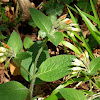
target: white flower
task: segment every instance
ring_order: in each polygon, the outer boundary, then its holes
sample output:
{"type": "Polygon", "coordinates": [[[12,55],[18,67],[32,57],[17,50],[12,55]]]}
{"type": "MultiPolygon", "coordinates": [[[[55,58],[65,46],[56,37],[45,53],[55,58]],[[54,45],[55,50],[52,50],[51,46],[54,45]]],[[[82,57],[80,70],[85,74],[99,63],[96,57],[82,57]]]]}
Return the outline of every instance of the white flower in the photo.
{"type": "Polygon", "coordinates": [[[68,31],[69,30],[80,32],[80,29],[78,28],[71,27],[67,27],[68,31]]]}
{"type": "Polygon", "coordinates": [[[76,74],[78,72],[74,72],[74,71],[70,74],[76,74]]]}
{"type": "Polygon", "coordinates": [[[71,70],[76,71],[78,71],[84,68],[79,67],[72,67],[71,70]]]}
{"type": "Polygon", "coordinates": [[[6,48],[2,47],[0,47],[0,52],[6,52],[8,50],[6,48]]]}
{"type": "Polygon", "coordinates": [[[74,62],[72,62],[72,65],[79,66],[83,66],[84,65],[82,61],[76,58],[77,59],[73,59],[74,62]]]}
{"type": "Polygon", "coordinates": [[[0,53],[0,56],[4,56],[4,53],[0,53]]]}
{"type": "Polygon", "coordinates": [[[86,58],[89,58],[88,52],[87,51],[83,52],[85,53],[86,58]]]}

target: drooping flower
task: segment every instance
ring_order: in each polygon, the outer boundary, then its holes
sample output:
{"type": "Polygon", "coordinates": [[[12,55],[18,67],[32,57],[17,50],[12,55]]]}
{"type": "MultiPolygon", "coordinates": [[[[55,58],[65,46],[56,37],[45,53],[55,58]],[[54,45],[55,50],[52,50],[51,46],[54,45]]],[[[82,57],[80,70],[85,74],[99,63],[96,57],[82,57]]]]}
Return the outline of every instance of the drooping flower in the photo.
{"type": "Polygon", "coordinates": [[[84,65],[82,61],[76,58],[77,59],[73,59],[72,65],[77,66],[83,66],[84,68],[84,65]]]}
{"type": "Polygon", "coordinates": [[[68,31],[73,31],[80,32],[80,29],[75,27],[78,25],[74,23],[73,22],[70,18],[67,18],[67,14],[64,15],[59,18],[58,19],[53,25],[53,29],[59,30],[57,31],[63,30],[67,32],[68,31]]]}
{"type": "Polygon", "coordinates": [[[84,68],[78,67],[73,67],[69,69],[72,69],[70,70],[77,71],[82,70],[84,68]]]}

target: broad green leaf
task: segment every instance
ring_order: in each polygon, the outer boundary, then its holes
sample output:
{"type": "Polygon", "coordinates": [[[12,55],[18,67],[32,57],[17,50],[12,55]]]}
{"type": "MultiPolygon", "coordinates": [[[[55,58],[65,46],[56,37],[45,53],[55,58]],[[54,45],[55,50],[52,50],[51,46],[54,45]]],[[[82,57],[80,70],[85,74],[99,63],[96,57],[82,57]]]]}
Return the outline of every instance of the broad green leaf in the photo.
{"type": "Polygon", "coordinates": [[[80,52],[77,47],[76,47],[72,44],[71,43],[66,41],[62,41],[61,43],[65,46],[69,48],[79,55],[80,55],[80,52]]]}
{"type": "Polygon", "coordinates": [[[63,98],[61,94],[60,93],[56,93],[58,94],[51,95],[45,99],[43,100],[58,100],[62,98],[63,98]]]}
{"type": "Polygon", "coordinates": [[[29,47],[35,43],[30,39],[32,38],[26,37],[25,38],[23,42],[24,48],[26,49],[31,48],[29,47]]]}
{"type": "Polygon", "coordinates": [[[37,78],[38,76],[41,80],[49,82],[57,80],[65,76],[65,75],[69,75],[67,74],[71,73],[71,70],[68,69],[70,69],[72,65],[71,64],[74,58],[76,58],[76,56],[72,55],[60,55],[52,57],[51,57],[44,61],[40,66],[38,71],[36,75],[37,75],[37,78]]]}
{"type": "Polygon", "coordinates": [[[15,59],[17,60],[21,60],[26,59],[32,56],[30,55],[32,54],[30,54],[26,52],[21,52],[17,54],[15,59]]]}
{"type": "Polygon", "coordinates": [[[50,32],[52,25],[52,23],[47,16],[46,16],[41,12],[40,11],[33,8],[30,8],[30,12],[33,20],[38,27],[45,32],[48,33],[50,32]]]}
{"type": "Polygon", "coordinates": [[[92,60],[89,65],[89,73],[95,72],[96,71],[100,69],[100,57],[99,57],[92,59],[92,60]]]}
{"type": "Polygon", "coordinates": [[[16,81],[11,81],[6,83],[5,83],[1,85],[0,86],[0,100],[23,100],[27,98],[28,93],[28,89],[20,83],[16,81]]]}
{"type": "Polygon", "coordinates": [[[56,33],[52,33],[47,35],[50,40],[52,41],[55,46],[57,46],[63,39],[63,34],[60,32],[54,32],[56,33]]]}
{"type": "MultiPolygon", "coordinates": [[[[29,57],[23,60],[22,61],[21,65],[28,71],[29,71],[30,74],[33,75],[34,63],[36,56],[38,53],[38,52],[42,45],[42,42],[40,41],[38,41],[32,45],[28,50],[27,52],[30,56],[31,54],[31,57],[29,57]]],[[[45,46],[38,60],[37,65],[36,71],[37,71],[39,66],[40,66],[42,62],[46,60],[48,57],[49,59],[49,55],[47,46],[45,46]]],[[[28,81],[30,82],[31,78],[29,76],[26,72],[25,69],[24,71],[22,67],[21,69],[21,73],[24,78],[28,81]]]]}
{"type": "Polygon", "coordinates": [[[61,94],[65,99],[66,100],[87,100],[85,96],[81,91],[70,88],[64,88],[59,90],[61,94]]]}
{"type": "Polygon", "coordinates": [[[15,53],[15,55],[20,52],[23,46],[22,47],[22,42],[18,34],[14,31],[13,31],[8,41],[7,45],[13,49],[15,53]]]}

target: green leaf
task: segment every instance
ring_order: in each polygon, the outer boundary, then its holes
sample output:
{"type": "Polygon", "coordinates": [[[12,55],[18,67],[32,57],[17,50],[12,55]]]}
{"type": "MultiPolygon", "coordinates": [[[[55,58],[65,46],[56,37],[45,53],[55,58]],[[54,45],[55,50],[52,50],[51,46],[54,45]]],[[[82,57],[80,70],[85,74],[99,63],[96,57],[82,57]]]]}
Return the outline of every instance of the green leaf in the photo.
{"type": "Polygon", "coordinates": [[[51,15],[56,15],[60,16],[62,14],[64,6],[62,6],[64,5],[60,3],[56,3],[54,7],[50,7],[46,10],[46,14],[51,15]]]}
{"type": "MultiPolygon", "coordinates": [[[[22,61],[21,65],[28,71],[29,71],[30,74],[33,75],[34,63],[36,56],[38,53],[38,52],[42,45],[42,42],[40,41],[38,41],[32,45],[28,50],[27,52],[30,56],[31,54],[31,57],[29,57],[23,60],[22,61]]],[[[46,60],[48,57],[49,59],[49,55],[47,46],[45,46],[38,60],[37,65],[36,71],[37,71],[39,66],[40,66],[42,62],[46,60]]],[[[26,72],[25,69],[24,71],[22,67],[21,69],[21,73],[24,78],[28,81],[30,82],[31,78],[29,76],[26,72]]]]}
{"type": "Polygon", "coordinates": [[[6,31],[7,29],[5,26],[1,25],[0,26],[0,31],[6,31]]]}
{"type": "Polygon", "coordinates": [[[52,26],[52,22],[49,20],[47,16],[46,16],[41,12],[40,11],[33,8],[30,8],[30,12],[33,20],[38,27],[45,32],[48,33],[50,32],[52,26]]]}
{"type": "Polygon", "coordinates": [[[51,20],[52,24],[57,20],[57,16],[55,15],[50,15],[47,17],[51,20]]]}
{"type": "Polygon", "coordinates": [[[100,39],[100,35],[99,37],[100,33],[97,29],[90,21],[79,8],[76,6],[77,10],[81,13],[80,14],[82,17],[88,28],[93,36],[100,45],[100,41],[99,43],[100,39]]]}
{"type": "MultiPolygon", "coordinates": [[[[99,20],[99,18],[96,10],[92,0],[90,0],[91,5],[95,18],[99,20]]],[[[98,1],[96,0],[95,0],[96,2],[98,1]]]]}
{"type": "Polygon", "coordinates": [[[21,84],[21,83],[15,81],[12,81],[5,83],[1,85],[0,86],[0,100],[23,100],[27,98],[28,93],[28,89],[21,84]]]}
{"type": "Polygon", "coordinates": [[[31,18],[28,22],[28,24],[34,28],[36,28],[37,27],[33,20],[31,18]]]}
{"type": "Polygon", "coordinates": [[[82,9],[86,12],[90,12],[92,10],[91,7],[90,3],[88,1],[84,0],[79,0],[77,4],[77,6],[81,9],[82,9]]]}
{"type": "Polygon", "coordinates": [[[24,48],[26,49],[31,48],[29,47],[35,43],[28,37],[25,37],[24,41],[23,42],[24,48]]]}
{"type": "Polygon", "coordinates": [[[57,94],[59,91],[61,89],[69,85],[70,84],[71,84],[75,81],[72,79],[68,80],[66,80],[68,81],[61,84],[54,90],[53,91],[51,95],[57,94]]]}
{"type": "Polygon", "coordinates": [[[0,40],[7,38],[4,36],[4,35],[0,34],[0,40]]]}
{"type": "Polygon", "coordinates": [[[52,33],[47,35],[49,39],[53,42],[53,43],[56,47],[63,39],[63,34],[61,32],[57,32],[53,33],[52,31],[52,33]]]}
{"type": "Polygon", "coordinates": [[[60,42],[65,46],[66,46],[72,50],[79,55],[80,55],[80,52],[77,47],[76,47],[72,44],[71,43],[66,41],[64,41],[60,42]]]}
{"type": "Polygon", "coordinates": [[[76,58],[76,56],[72,55],[60,55],[58,56],[51,57],[44,61],[40,66],[38,71],[36,75],[37,75],[37,78],[38,76],[41,80],[49,82],[57,80],[65,76],[65,75],[69,75],[67,74],[71,73],[71,70],[68,69],[71,67],[71,64],[74,58],[76,58]]]}
{"type": "Polygon", "coordinates": [[[91,73],[97,71],[99,68],[100,70],[100,57],[99,57],[92,59],[92,60],[89,65],[89,73],[91,73]]]}
{"type": "Polygon", "coordinates": [[[39,30],[38,33],[39,34],[41,38],[45,38],[47,35],[45,34],[47,33],[41,30],[39,30]]]}
{"type": "Polygon", "coordinates": [[[70,88],[64,88],[59,90],[62,96],[67,100],[87,100],[85,96],[81,91],[70,88]]]}
{"type": "Polygon", "coordinates": [[[13,49],[15,53],[15,55],[20,52],[23,46],[22,47],[22,42],[18,34],[14,31],[13,31],[8,41],[7,45],[13,49]]]}
{"type": "Polygon", "coordinates": [[[43,100],[58,100],[62,98],[63,98],[61,94],[60,93],[56,93],[58,94],[51,95],[45,99],[43,100]]]}
{"type": "Polygon", "coordinates": [[[31,54],[30,54],[26,52],[21,52],[17,54],[15,59],[18,60],[23,60],[28,58],[31,57],[31,54]]]}

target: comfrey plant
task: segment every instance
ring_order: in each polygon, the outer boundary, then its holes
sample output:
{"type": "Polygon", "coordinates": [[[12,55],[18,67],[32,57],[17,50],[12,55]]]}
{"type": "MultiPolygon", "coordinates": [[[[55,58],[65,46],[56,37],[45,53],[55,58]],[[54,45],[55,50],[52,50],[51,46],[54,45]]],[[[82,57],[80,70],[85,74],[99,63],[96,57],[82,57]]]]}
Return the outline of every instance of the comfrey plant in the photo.
{"type": "MultiPolygon", "coordinates": [[[[0,99],[5,100],[9,100],[7,99],[14,100],[25,100],[23,99],[29,100],[33,100],[39,96],[33,98],[33,94],[34,88],[35,83],[39,83],[37,79],[39,78],[43,83],[43,81],[50,82],[55,81],[67,75],[68,77],[65,82],[57,87],[51,94],[48,98],[45,98],[45,100],[56,100],[61,98],[65,98],[67,100],[87,100],[86,96],[89,97],[90,95],[93,99],[92,85],[91,90],[88,94],[90,94],[87,96],[83,95],[87,93],[70,88],[63,88],[65,87],[70,84],[71,84],[77,80],[78,79],[74,77],[79,73],[78,78],[80,78],[83,73],[84,78],[86,77],[88,82],[89,81],[90,81],[90,85],[92,84],[96,86],[99,90],[99,86],[92,81],[89,75],[96,75],[99,69],[98,67],[99,63],[95,60],[98,59],[98,62],[100,58],[94,58],[90,63],[89,57],[95,57],[91,54],[91,50],[88,55],[89,48],[85,48],[88,50],[83,53],[81,47],[77,41],[75,37],[76,35],[81,41],[81,37],[76,34],[75,31],[77,32],[81,31],[78,27],[77,29],[77,24],[74,24],[72,20],[68,18],[66,18],[66,15],[61,16],[55,23],[52,23],[50,19],[41,12],[35,9],[31,8],[30,10],[32,18],[35,23],[40,29],[43,33],[45,33],[44,41],[38,41],[34,43],[29,38],[24,40],[23,44],[26,49],[26,52],[20,52],[23,46],[22,47],[22,42],[20,38],[16,32],[14,30],[10,37],[7,44],[8,48],[2,47],[3,49],[7,49],[7,51],[5,50],[8,56],[8,54],[9,48],[12,48],[10,52],[9,52],[10,56],[6,57],[11,57],[14,62],[19,65],[21,70],[21,74],[24,78],[26,81],[30,82],[30,87],[29,89],[24,86],[20,83],[15,81],[11,81],[7,83],[0,85],[0,99]],[[60,55],[52,57],[49,56],[48,49],[46,45],[47,41],[51,41],[56,47],[59,43],[61,43],[66,46],[67,46],[74,51],[79,56],[71,55],[60,55]],[[67,41],[63,40],[63,37],[67,37],[65,36],[69,34],[69,38],[73,37],[73,39],[77,45],[75,46],[67,41]],[[61,30],[66,31],[66,33],[65,34],[61,32],[61,30]],[[14,51],[14,55],[13,57],[11,52],[14,51]]],[[[83,80],[79,79],[79,82],[83,80]]],[[[2,62],[6,60],[5,58],[2,62]]],[[[43,36],[42,32],[40,35],[42,34],[43,36]]]]}

